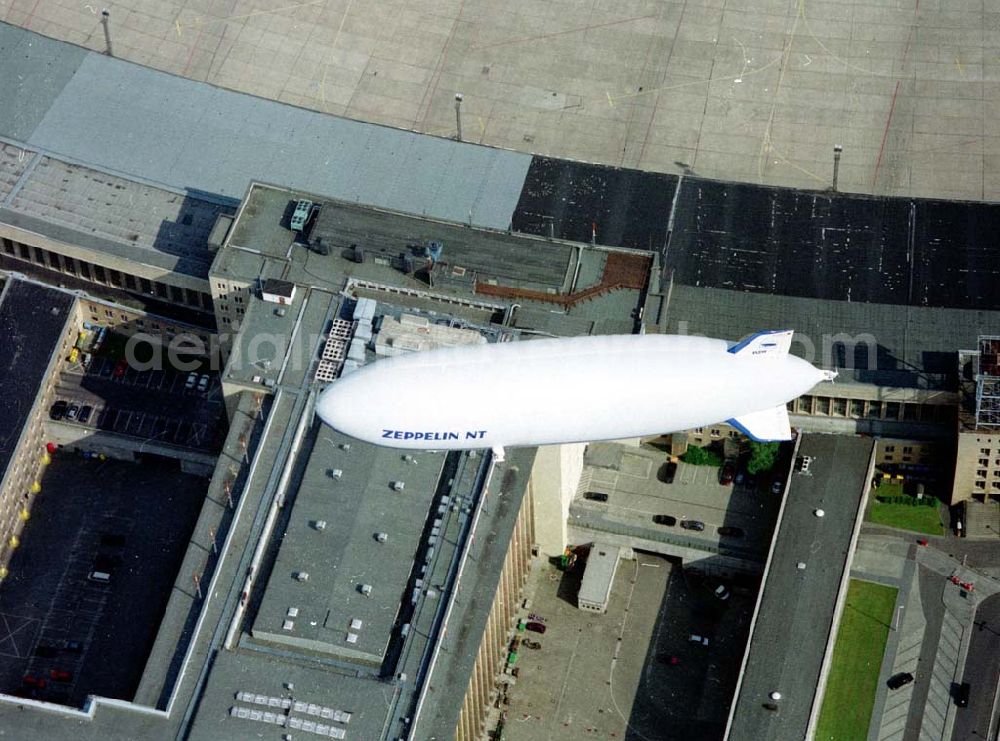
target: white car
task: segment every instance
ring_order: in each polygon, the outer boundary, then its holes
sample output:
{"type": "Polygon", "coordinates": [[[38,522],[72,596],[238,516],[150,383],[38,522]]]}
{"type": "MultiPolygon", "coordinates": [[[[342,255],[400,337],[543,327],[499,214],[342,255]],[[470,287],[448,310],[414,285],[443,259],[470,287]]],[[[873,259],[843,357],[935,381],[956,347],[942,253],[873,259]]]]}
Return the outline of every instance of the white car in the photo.
{"type": "Polygon", "coordinates": [[[189,390],[194,388],[198,380],[198,374],[194,372],[190,372],[188,376],[185,383],[185,389],[189,390]]]}
{"type": "Polygon", "coordinates": [[[728,600],[730,596],[728,589],[722,584],[720,584],[715,588],[714,593],[715,597],[722,601],[728,600]]]}
{"type": "Polygon", "coordinates": [[[209,375],[203,374],[200,379],[198,383],[198,391],[203,392],[207,391],[209,385],[210,379],[209,375]]]}
{"type": "Polygon", "coordinates": [[[694,634],[689,635],[689,641],[695,643],[705,646],[709,646],[709,639],[710,638],[694,634]]]}

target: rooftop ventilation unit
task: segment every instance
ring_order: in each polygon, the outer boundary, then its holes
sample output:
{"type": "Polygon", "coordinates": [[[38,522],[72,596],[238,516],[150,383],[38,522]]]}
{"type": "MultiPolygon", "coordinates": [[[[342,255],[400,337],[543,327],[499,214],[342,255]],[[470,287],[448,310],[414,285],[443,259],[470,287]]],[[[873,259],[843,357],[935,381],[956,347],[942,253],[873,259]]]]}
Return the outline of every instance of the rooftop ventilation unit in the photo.
{"type": "Polygon", "coordinates": [[[309,577],[309,573],[304,571],[300,571],[295,573],[294,577],[297,581],[302,582],[308,581],[309,577]]]}
{"type": "Polygon", "coordinates": [[[356,644],[358,640],[358,634],[351,632],[349,632],[346,637],[346,641],[351,644],[356,644]]]}
{"type": "Polygon", "coordinates": [[[372,585],[368,584],[360,584],[359,589],[360,593],[367,597],[370,597],[372,593],[372,585]]]}
{"type": "Polygon", "coordinates": [[[313,205],[312,201],[303,199],[297,202],[290,220],[290,226],[293,231],[301,231],[305,226],[311,213],[313,205]]]}
{"type": "Polygon", "coordinates": [[[391,484],[393,490],[398,492],[403,491],[405,487],[405,483],[402,481],[392,481],[391,484]]]}
{"type": "Polygon", "coordinates": [[[313,524],[314,529],[321,532],[326,529],[327,523],[325,520],[316,520],[313,524]]]}
{"type": "Polygon", "coordinates": [[[411,627],[411,623],[405,623],[401,628],[400,634],[404,637],[407,636],[410,631],[411,627]]]}
{"type": "Polygon", "coordinates": [[[297,617],[299,611],[298,607],[288,607],[287,613],[287,617],[292,618],[297,617]]]}
{"type": "Polygon", "coordinates": [[[282,307],[279,307],[274,309],[274,315],[278,317],[284,317],[286,314],[286,309],[282,307]]]}
{"type": "Polygon", "coordinates": [[[285,620],[282,626],[283,630],[290,631],[294,628],[294,621],[290,620],[285,620]]]}
{"type": "Polygon", "coordinates": [[[402,455],[402,460],[407,463],[416,464],[417,462],[416,458],[412,455],[408,454],[402,455]]]}
{"type": "Polygon", "coordinates": [[[363,621],[356,618],[352,618],[350,623],[350,627],[352,631],[359,630],[363,627],[363,621]]]}
{"type": "Polygon", "coordinates": [[[388,534],[384,532],[376,532],[375,535],[375,539],[380,543],[386,543],[388,539],[388,534]]]}
{"type": "Polygon", "coordinates": [[[330,478],[339,480],[343,476],[343,471],[340,469],[330,469],[328,473],[330,478]]]}
{"type": "Polygon", "coordinates": [[[340,447],[343,451],[348,452],[351,450],[351,444],[349,443],[343,443],[339,445],[341,446],[340,447]]]}

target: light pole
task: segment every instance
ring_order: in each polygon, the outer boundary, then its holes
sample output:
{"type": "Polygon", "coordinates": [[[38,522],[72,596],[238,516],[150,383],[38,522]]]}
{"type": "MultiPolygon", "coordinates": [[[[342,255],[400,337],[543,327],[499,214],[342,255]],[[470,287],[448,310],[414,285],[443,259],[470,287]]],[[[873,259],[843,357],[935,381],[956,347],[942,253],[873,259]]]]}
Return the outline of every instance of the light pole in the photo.
{"type": "Polygon", "coordinates": [[[833,167],[832,190],[837,192],[838,186],[839,167],[841,154],[843,149],[842,145],[836,144],[838,145],[834,145],[834,160],[833,167]]]}
{"type": "Polygon", "coordinates": [[[455,96],[456,123],[457,127],[457,141],[463,141],[461,115],[461,106],[463,99],[462,93],[456,93],[455,96]]]}
{"type": "Polygon", "coordinates": [[[101,14],[101,22],[103,27],[106,43],[106,56],[113,56],[112,46],[109,28],[109,21],[110,13],[108,9],[102,9],[101,14]]]}

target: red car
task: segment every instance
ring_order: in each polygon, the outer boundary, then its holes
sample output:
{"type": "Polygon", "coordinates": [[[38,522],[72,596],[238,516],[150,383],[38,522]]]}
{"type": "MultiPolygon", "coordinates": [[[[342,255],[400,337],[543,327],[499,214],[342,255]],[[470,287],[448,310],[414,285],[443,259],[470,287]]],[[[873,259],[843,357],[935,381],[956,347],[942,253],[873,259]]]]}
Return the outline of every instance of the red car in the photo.
{"type": "Polygon", "coordinates": [[[22,681],[25,686],[40,688],[44,688],[46,685],[46,680],[29,674],[24,676],[22,681]]]}
{"type": "Polygon", "coordinates": [[[525,627],[528,631],[532,631],[537,633],[544,634],[547,628],[545,624],[538,622],[531,621],[527,623],[525,627]]]}
{"type": "Polygon", "coordinates": [[[736,471],[735,464],[731,461],[726,461],[721,468],[719,478],[720,484],[727,486],[732,484],[735,477],[736,471]]]}
{"type": "Polygon", "coordinates": [[[113,373],[113,376],[117,378],[123,377],[127,368],[127,362],[124,360],[119,360],[115,366],[113,373]]]}
{"type": "Polygon", "coordinates": [[[64,682],[70,682],[73,676],[72,673],[66,670],[58,669],[52,669],[50,672],[50,677],[53,681],[64,682]]]}

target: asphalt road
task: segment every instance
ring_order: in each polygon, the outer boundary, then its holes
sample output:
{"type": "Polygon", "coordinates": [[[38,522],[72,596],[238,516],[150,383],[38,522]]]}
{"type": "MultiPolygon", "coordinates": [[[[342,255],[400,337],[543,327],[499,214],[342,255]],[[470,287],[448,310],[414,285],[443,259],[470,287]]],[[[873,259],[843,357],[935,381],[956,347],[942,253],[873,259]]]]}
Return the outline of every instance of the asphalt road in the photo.
{"type": "Polygon", "coordinates": [[[976,612],[975,625],[962,680],[971,684],[970,700],[967,709],[958,709],[952,737],[953,741],[966,741],[973,739],[995,738],[990,732],[996,733],[997,723],[994,717],[996,713],[996,700],[1000,675],[1000,593],[983,601],[976,612]]]}

